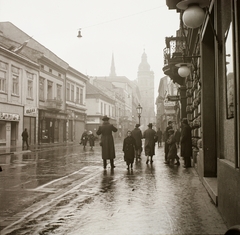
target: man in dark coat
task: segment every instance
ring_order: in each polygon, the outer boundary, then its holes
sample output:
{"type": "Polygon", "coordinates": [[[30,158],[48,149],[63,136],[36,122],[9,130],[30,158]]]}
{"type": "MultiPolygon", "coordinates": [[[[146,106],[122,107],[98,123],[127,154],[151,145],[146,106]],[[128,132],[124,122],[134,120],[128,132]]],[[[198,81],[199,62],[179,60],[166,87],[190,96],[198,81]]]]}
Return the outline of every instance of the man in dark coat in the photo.
{"type": "Polygon", "coordinates": [[[103,122],[102,126],[100,126],[96,133],[97,135],[101,135],[101,140],[100,144],[102,147],[102,153],[103,165],[104,169],[106,169],[107,163],[107,159],[110,159],[111,169],[115,168],[114,164],[115,152],[114,140],[113,137],[112,132],[117,132],[117,128],[113,126],[113,125],[109,123],[109,119],[106,115],[102,118],[103,122]]]}
{"type": "Polygon", "coordinates": [[[191,163],[192,149],[192,141],[191,128],[188,123],[187,118],[183,118],[182,120],[181,133],[181,137],[180,141],[181,147],[181,155],[184,159],[184,166],[182,167],[186,168],[191,167],[191,163]]]}
{"type": "Polygon", "coordinates": [[[150,163],[154,162],[153,161],[152,159],[155,154],[155,143],[157,140],[156,131],[152,129],[152,123],[149,123],[148,125],[148,129],[144,131],[143,136],[143,137],[145,140],[144,148],[145,152],[145,156],[147,156],[147,159],[146,164],[148,164],[149,160],[149,156],[150,158],[150,163]]]}
{"type": "Polygon", "coordinates": [[[24,146],[26,142],[27,150],[29,148],[28,139],[28,135],[27,128],[25,128],[25,129],[22,133],[22,148],[24,151],[24,146]]]}
{"type": "Polygon", "coordinates": [[[168,138],[169,138],[169,134],[168,130],[172,129],[172,121],[168,121],[168,126],[166,127],[165,134],[165,139],[164,137],[165,141],[164,151],[165,153],[165,162],[167,162],[167,158],[169,149],[169,146],[167,142],[168,138]]]}
{"type": "Polygon", "coordinates": [[[134,129],[131,134],[133,138],[134,138],[136,143],[135,154],[136,160],[139,159],[141,159],[142,146],[142,133],[139,127],[141,125],[137,124],[136,124],[134,129]]]}

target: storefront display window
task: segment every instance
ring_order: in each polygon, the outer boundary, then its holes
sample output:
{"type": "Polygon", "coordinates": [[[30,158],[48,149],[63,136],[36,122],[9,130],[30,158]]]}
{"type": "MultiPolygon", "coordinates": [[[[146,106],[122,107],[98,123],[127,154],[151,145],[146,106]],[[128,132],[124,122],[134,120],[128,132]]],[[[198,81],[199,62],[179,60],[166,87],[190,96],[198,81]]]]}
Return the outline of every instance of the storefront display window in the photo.
{"type": "Polygon", "coordinates": [[[4,121],[0,121],[0,146],[5,146],[6,144],[6,122],[4,121]]]}

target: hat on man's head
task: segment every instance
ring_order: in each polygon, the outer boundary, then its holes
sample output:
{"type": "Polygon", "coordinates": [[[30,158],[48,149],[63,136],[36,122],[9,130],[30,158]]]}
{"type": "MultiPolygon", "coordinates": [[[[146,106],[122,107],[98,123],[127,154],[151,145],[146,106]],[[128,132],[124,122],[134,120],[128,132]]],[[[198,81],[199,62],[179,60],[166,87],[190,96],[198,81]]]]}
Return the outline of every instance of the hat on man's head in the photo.
{"type": "Polygon", "coordinates": [[[169,125],[173,123],[172,121],[168,121],[168,125],[169,125]]]}
{"type": "Polygon", "coordinates": [[[108,121],[109,120],[109,116],[108,118],[106,114],[105,116],[103,116],[102,120],[104,121],[108,121]]]}
{"type": "Polygon", "coordinates": [[[140,124],[136,124],[135,126],[136,128],[140,127],[140,124]]]}
{"type": "Polygon", "coordinates": [[[150,124],[149,122],[148,127],[152,127],[153,126],[151,122],[150,124]]]}

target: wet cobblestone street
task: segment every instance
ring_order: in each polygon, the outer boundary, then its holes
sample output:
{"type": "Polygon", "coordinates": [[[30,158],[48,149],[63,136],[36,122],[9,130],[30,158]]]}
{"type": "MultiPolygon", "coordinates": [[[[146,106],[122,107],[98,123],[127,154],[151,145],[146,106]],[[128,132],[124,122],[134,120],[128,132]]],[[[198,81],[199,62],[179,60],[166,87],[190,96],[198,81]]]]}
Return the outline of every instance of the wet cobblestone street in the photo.
{"type": "MultiPolygon", "coordinates": [[[[51,182],[49,184],[41,186],[41,192],[48,190],[52,192],[44,199],[15,216],[18,220],[4,229],[1,234],[65,234],[76,235],[81,234],[85,235],[92,234],[103,235],[117,234],[124,235],[134,234],[138,235],[183,234],[224,234],[227,229],[216,207],[212,202],[206,190],[200,181],[195,169],[193,168],[184,169],[181,162],[181,166],[168,166],[164,164],[164,159],[163,148],[156,148],[156,155],[153,159],[154,161],[152,165],[146,164],[145,157],[142,153],[142,160],[135,163],[133,170],[128,171],[126,167],[121,149],[121,144],[117,144],[116,149],[117,157],[115,163],[116,167],[113,172],[108,165],[107,170],[103,171],[100,153],[100,147],[95,147],[94,154],[89,155],[84,161],[88,162],[87,166],[72,175],[76,180],[69,189],[57,194],[56,188],[60,187],[62,180],[51,182]]],[[[69,184],[71,180],[70,175],[68,178],[69,184]]]]}

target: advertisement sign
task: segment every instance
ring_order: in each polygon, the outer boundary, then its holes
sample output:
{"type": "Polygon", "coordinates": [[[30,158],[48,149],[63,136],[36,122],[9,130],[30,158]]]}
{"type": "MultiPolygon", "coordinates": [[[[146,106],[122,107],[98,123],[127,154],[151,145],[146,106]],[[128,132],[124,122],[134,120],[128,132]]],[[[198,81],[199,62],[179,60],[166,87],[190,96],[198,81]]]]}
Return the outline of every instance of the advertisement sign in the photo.
{"type": "Polygon", "coordinates": [[[25,107],[24,111],[24,115],[35,116],[37,113],[37,108],[29,107],[25,107]]]}
{"type": "Polygon", "coordinates": [[[0,120],[11,121],[19,121],[20,119],[20,115],[17,114],[9,113],[0,112],[0,120]]]}

